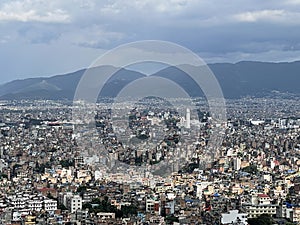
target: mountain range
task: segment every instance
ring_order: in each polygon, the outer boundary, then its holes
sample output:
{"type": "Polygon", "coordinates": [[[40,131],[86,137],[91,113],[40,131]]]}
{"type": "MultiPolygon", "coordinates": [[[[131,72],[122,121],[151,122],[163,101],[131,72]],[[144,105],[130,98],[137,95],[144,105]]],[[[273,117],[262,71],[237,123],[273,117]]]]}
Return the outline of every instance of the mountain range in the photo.
{"type": "MultiPolygon", "coordinates": [[[[225,98],[240,98],[248,96],[257,97],[269,96],[275,93],[279,93],[295,95],[300,95],[300,61],[287,63],[277,63],[255,62],[244,61],[236,63],[220,63],[208,65],[216,77],[223,91],[225,98]]],[[[83,75],[86,71],[86,69],[66,74],[53,76],[48,78],[32,78],[20,80],[15,80],[4,84],[0,86],[0,99],[5,100],[38,99],[67,100],[72,100],[78,83],[83,75]]],[[[123,87],[135,80],[146,76],[145,74],[131,70],[121,68],[118,72],[113,75],[106,83],[100,94],[101,96],[110,97],[115,97],[123,87]]],[[[169,66],[151,75],[170,79],[179,85],[188,92],[190,96],[203,96],[203,93],[192,79],[182,71],[175,67],[169,66]]],[[[101,67],[92,68],[93,72],[100,74],[107,70],[109,66],[101,67]]]]}

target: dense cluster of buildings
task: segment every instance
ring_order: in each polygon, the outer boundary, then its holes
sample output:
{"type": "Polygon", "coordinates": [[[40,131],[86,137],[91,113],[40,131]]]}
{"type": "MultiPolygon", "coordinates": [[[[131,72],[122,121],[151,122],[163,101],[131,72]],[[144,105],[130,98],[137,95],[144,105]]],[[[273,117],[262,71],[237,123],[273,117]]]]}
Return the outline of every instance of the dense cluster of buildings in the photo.
{"type": "Polygon", "coordinates": [[[218,157],[212,162],[203,162],[203,155],[213,129],[209,113],[201,113],[198,121],[193,118],[190,109],[184,109],[185,115],[180,117],[174,110],[156,111],[152,109],[147,111],[135,109],[129,111],[128,128],[113,126],[121,119],[113,116],[110,110],[98,110],[95,119],[97,133],[89,136],[89,140],[80,139],[83,135],[82,131],[74,128],[77,124],[72,119],[72,108],[67,103],[47,101],[1,102],[0,112],[0,224],[174,224],[248,224],[251,220],[268,214],[275,224],[300,224],[300,118],[296,99],[292,107],[290,102],[275,100],[270,100],[272,104],[267,104],[265,99],[250,100],[228,101],[228,120],[224,125],[224,134],[222,142],[218,149],[218,157]],[[164,134],[158,127],[162,124],[164,134]]]}

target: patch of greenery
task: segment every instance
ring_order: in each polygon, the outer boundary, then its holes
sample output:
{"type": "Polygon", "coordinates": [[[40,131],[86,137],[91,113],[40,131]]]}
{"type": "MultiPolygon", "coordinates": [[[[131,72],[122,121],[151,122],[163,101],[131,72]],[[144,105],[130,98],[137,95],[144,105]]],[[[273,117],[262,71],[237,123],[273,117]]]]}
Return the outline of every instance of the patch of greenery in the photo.
{"type": "Polygon", "coordinates": [[[263,214],[258,217],[256,218],[249,218],[248,221],[249,225],[271,225],[273,224],[273,220],[271,216],[267,214],[263,214]]]}
{"type": "Polygon", "coordinates": [[[119,209],[118,211],[117,207],[110,204],[107,197],[105,197],[105,199],[101,201],[99,198],[93,199],[90,203],[86,203],[81,207],[84,209],[88,209],[90,213],[91,212],[93,213],[106,212],[115,213],[117,218],[126,217],[130,216],[131,215],[136,215],[137,213],[137,206],[133,205],[127,206],[122,206],[120,211],[119,209]]]}
{"type": "Polygon", "coordinates": [[[243,172],[246,172],[251,174],[255,174],[259,171],[258,170],[256,165],[252,165],[248,166],[242,169],[243,172]]]}
{"type": "Polygon", "coordinates": [[[69,168],[71,166],[75,166],[75,164],[74,160],[70,159],[66,159],[68,160],[62,160],[60,161],[60,165],[64,168],[69,168]]]}

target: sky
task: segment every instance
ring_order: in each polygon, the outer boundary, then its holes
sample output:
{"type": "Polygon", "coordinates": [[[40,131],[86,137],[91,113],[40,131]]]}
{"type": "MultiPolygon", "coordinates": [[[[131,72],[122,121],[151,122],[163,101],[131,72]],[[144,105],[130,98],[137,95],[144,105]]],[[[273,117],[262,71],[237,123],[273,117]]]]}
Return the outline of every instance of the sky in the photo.
{"type": "Polygon", "coordinates": [[[159,40],[170,41],[188,48],[197,54],[208,63],[221,62],[236,62],[245,60],[279,62],[300,60],[300,0],[270,0],[266,1],[258,0],[53,0],[49,1],[41,0],[0,0],[0,84],[16,79],[20,79],[61,74],[87,67],[100,56],[110,49],[129,42],[144,40],[159,40]]]}

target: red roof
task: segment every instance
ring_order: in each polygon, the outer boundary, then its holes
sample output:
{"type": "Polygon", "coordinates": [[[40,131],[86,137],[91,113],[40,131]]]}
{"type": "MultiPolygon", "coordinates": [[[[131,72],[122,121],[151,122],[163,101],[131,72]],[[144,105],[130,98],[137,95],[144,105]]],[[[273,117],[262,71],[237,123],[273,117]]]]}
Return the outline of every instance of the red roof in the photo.
{"type": "Polygon", "coordinates": [[[36,189],[41,192],[52,191],[56,191],[56,189],[52,188],[42,187],[44,188],[36,189]]]}
{"type": "Polygon", "coordinates": [[[265,194],[258,194],[258,197],[264,198],[268,198],[269,196],[265,194]]]}

